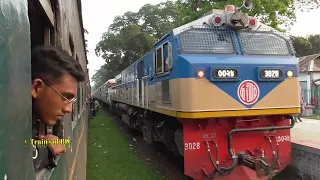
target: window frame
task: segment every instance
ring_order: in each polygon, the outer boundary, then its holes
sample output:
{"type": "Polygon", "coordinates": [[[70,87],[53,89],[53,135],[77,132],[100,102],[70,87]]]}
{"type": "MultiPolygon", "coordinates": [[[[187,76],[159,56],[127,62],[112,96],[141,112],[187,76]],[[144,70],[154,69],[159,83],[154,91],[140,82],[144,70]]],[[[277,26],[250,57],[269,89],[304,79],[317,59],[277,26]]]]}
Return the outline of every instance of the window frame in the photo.
{"type": "Polygon", "coordinates": [[[155,51],[154,57],[155,61],[155,72],[158,76],[158,74],[162,74],[164,71],[164,66],[163,62],[164,64],[163,49],[163,45],[161,45],[157,47],[155,51]],[[162,62],[161,67],[161,71],[158,72],[158,50],[161,49],[161,64],[162,62]]]}
{"type": "Polygon", "coordinates": [[[153,52],[153,59],[154,73],[157,77],[158,76],[169,74],[172,69],[173,65],[173,53],[172,48],[173,50],[172,43],[170,40],[166,40],[166,41],[160,44],[153,52]],[[168,57],[168,66],[169,66],[167,71],[165,71],[165,67],[164,50],[164,45],[167,45],[168,57]],[[158,72],[158,61],[157,57],[158,49],[160,49],[161,47],[161,54],[162,68],[161,72],[158,72]],[[169,51],[169,46],[171,49],[171,51],[169,51]]]}

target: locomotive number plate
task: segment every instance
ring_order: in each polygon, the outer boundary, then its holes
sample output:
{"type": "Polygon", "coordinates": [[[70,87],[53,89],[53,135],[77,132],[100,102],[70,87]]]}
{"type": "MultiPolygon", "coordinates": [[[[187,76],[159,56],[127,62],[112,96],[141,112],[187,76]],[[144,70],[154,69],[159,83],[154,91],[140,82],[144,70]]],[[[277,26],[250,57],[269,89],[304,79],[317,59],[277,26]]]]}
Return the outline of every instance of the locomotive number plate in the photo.
{"type": "Polygon", "coordinates": [[[260,72],[261,78],[266,79],[277,79],[282,78],[283,74],[283,71],[280,69],[262,69],[260,72]]]}
{"type": "Polygon", "coordinates": [[[224,79],[228,78],[229,79],[233,79],[238,77],[238,70],[233,68],[225,68],[221,69],[223,68],[219,69],[220,68],[216,69],[213,72],[213,76],[218,79],[224,79]]]}

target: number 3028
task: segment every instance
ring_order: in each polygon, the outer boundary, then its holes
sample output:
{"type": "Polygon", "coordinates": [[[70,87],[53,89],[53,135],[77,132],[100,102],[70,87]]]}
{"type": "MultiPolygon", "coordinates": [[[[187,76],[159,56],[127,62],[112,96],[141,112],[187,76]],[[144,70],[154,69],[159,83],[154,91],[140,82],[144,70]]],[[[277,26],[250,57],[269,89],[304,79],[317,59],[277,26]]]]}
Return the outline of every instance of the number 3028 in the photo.
{"type": "Polygon", "coordinates": [[[191,150],[200,149],[200,142],[196,142],[198,143],[185,143],[185,150],[191,150]]]}

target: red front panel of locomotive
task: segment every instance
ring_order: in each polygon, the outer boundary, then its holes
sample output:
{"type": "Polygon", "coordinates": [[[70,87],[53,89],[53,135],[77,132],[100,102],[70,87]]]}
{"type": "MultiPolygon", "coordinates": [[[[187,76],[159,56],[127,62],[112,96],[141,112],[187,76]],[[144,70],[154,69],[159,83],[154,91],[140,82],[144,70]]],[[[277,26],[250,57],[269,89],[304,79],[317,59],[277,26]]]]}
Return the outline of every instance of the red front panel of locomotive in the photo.
{"type": "Polygon", "coordinates": [[[272,176],[284,168],[291,163],[291,152],[290,129],[286,129],[273,131],[268,130],[250,131],[253,129],[288,126],[290,126],[290,120],[278,116],[276,117],[251,117],[239,119],[237,118],[224,119],[226,118],[216,119],[180,119],[184,129],[184,158],[185,174],[199,180],[205,177],[215,177],[215,179],[226,179],[230,180],[239,179],[243,180],[256,179],[260,179],[258,176],[264,179],[267,175],[272,176]],[[236,167],[231,168],[233,161],[229,151],[229,147],[235,155],[238,155],[236,167]],[[236,132],[232,134],[229,139],[229,132],[234,129],[245,129],[250,132],[236,132]],[[222,170],[229,167],[232,171],[222,170]],[[218,173],[214,173],[215,169],[219,169],[218,173]],[[212,161],[210,159],[209,153],[211,153],[212,161]]]}

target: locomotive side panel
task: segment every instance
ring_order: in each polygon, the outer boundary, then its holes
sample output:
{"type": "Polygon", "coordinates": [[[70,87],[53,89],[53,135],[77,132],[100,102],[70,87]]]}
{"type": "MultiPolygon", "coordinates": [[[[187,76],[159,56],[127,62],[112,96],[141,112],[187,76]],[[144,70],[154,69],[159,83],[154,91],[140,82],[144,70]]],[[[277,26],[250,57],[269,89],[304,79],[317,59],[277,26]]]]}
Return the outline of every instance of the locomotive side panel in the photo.
{"type": "Polygon", "coordinates": [[[19,0],[15,1],[5,0],[0,2],[0,65],[1,63],[0,70],[0,179],[35,179],[35,175],[33,169],[32,154],[32,150],[29,137],[32,137],[32,132],[31,119],[32,119],[30,91],[28,91],[31,87],[31,69],[30,36],[30,27],[28,15],[28,4],[27,0],[19,0]]]}
{"type": "Polygon", "coordinates": [[[176,105],[173,103],[179,103],[179,101],[172,101],[171,90],[174,90],[170,86],[170,82],[171,74],[175,71],[171,69],[173,60],[172,51],[174,37],[171,32],[156,46],[155,51],[147,53],[144,57],[138,60],[122,71],[121,76],[121,83],[117,83],[115,89],[117,89],[113,97],[113,100],[117,101],[134,106],[138,107],[147,108],[164,107],[168,109],[173,110],[176,105]],[[155,67],[156,59],[161,62],[155,67]],[[157,67],[158,65],[158,71],[154,72],[157,67]]]}
{"type": "Polygon", "coordinates": [[[154,99],[150,107],[163,107],[167,109],[174,109],[176,105],[177,101],[172,101],[171,97],[172,97],[170,89],[172,89],[169,82],[174,76],[177,71],[179,67],[172,68],[172,64],[174,61],[173,53],[175,49],[174,47],[175,43],[175,39],[171,31],[157,42],[154,46],[152,62],[148,62],[150,67],[153,67],[150,74],[153,78],[149,83],[149,92],[153,93],[154,99]]]}

